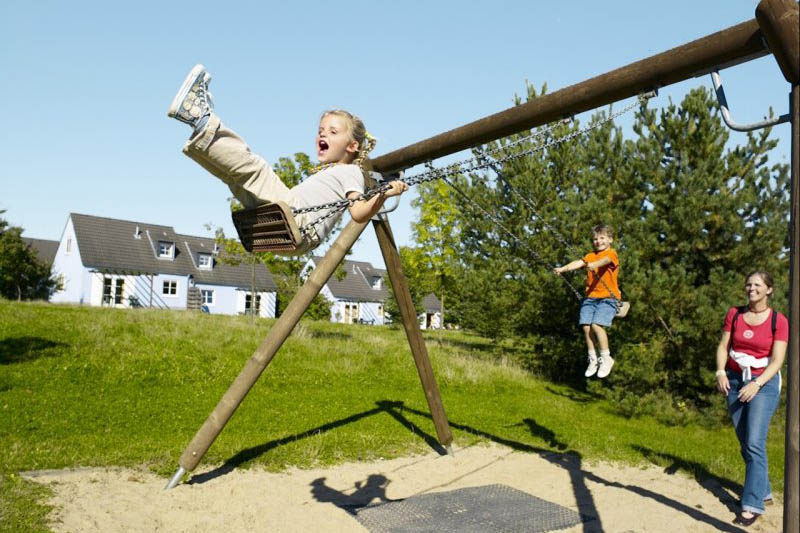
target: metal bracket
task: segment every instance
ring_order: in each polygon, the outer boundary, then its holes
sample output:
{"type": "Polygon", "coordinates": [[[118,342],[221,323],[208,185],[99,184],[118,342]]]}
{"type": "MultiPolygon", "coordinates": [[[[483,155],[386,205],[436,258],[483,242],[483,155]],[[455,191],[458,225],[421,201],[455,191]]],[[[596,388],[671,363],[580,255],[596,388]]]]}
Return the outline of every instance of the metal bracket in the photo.
{"type": "Polygon", "coordinates": [[[658,89],[657,87],[650,90],[642,92],[638,96],[641,102],[642,101],[646,101],[650,99],[658,96],[658,89]]]}
{"type": "Polygon", "coordinates": [[[179,484],[186,472],[186,471],[181,465],[176,472],[167,484],[163,490],[169,490],[173,488],[179,484]]]}
{"type": "Polygon", "coordinates": [[[733,130],[743,132],[751,131],[768,127],[787,122],[791,119],[788,113],[775,118],[767,119],[761,121],[748,124],[739,124],[734,121],[730,115],[721,79],[717,70],[711,72],[712,81],[720,107],[723,119],[727,126],[733,130]]]}
{"type": "MultiPolygon", "coordinates": [[[[386,201],[379,211],[376,214],[376,216],[393,212],[399,206],[400,200],[400,196],[395,196],[386,201]]],[[[404,174],[402,170],[382,177],[379,183],[387,183],[396,180],[402,180],[404,174]]],[[[374,216],[373,219],[377,219],[374,216]]]]}
{"type": "Polygon", "coordinates": [[[400,196],[396,196],[389,199],[389,201],[384,202],[384,204],[378,212],[377,214],[384,214],[392,212],[398,208],[400,200],[400,196]]]}

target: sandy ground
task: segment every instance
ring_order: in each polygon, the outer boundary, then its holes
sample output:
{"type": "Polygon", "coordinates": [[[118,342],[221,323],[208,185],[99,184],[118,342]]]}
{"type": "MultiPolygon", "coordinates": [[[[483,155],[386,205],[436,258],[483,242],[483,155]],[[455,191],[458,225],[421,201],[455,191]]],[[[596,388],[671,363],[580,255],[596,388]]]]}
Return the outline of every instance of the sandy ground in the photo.
{"type": "MultiPolygon", "coordinates": [[[[92,469],[32,472],[25,477],[54,488],[52,528],[59,532],[145,531],[150,532],[309,532],[322,531],[363,532],[368,531],[347,511],[358,506],[433,492],[497,484],[503,484],[596,518],[562,532],[685,532],[746,531],[732,524],[736,507],[735,495],[715,481],[698,482],[668,469],[622,467],[609,464],[581,464],[578,458],[558,454],[542,455],[519,452],[497,445],[456,449],[453,456],[428,455],[366,463],[345,464],[330,468],[271,473],[255,469],[236,470],[215,476],[213,466],[195,472],[195,481],[164,492],[165,480],[145,471],[121,469],[92,469]]],[[[776,532],[782,530],[782,508],[779,501],[748,531],[776,532]]]]}

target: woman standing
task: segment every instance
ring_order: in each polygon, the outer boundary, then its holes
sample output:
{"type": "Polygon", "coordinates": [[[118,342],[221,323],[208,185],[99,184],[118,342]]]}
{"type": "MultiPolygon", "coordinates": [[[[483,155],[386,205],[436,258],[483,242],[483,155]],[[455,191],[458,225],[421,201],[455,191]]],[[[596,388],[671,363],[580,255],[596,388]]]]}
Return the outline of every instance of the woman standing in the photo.
{"type": "Polygon", "coordinates": [[[773,280],[767,272],[756,271],[747,276],[745,290],[748,301],[747,306],[731,308],[726,315],[721,339],[716,352],[716,374],[717,388],[727,399],[728,408],[741,448],[741,453],[745,463],[745,480],[741,498],[741,512],[733,522],[749,527],[765,511],[764,504],[772,500],[772,493],[768,475],[766,441],[770,420],[779,402],[781,382],[780,370],[783,364],[788,340],[788,321],[785,316],[770,308],[768,299],[773,291],[773,280]]]}

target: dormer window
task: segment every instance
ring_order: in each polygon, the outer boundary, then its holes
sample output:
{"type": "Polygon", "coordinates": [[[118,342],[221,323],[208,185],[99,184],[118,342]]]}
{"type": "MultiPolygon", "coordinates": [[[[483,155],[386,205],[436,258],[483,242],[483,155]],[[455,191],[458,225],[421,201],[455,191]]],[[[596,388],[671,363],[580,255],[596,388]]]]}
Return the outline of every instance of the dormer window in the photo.
{"type": "Polygon", "coordinates": [[[212,269],[213,262],[211,253],[198,253],[198,268],[208,270],[212,269]]]}
{"type": "Polygon", "coordinates": [[[158,258],[173,259],[175,256],[175,247],[173,242],[165,241],[158,241],[158,258]]]}
{"type": "Polygon", "coordinates": [[[372,288],[375,289],[380,289],[382,285],[382,278],[380,277],[377,277],[373,278],[372,288]]]}

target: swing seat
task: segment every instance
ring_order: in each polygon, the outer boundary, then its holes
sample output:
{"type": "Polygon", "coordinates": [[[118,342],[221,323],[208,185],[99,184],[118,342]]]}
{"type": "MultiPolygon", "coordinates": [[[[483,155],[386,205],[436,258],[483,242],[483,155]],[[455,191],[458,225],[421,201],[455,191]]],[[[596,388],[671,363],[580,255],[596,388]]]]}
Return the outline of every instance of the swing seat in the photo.
{"type": "Polygon", "coordinates": [[[626,301],[621,301],[616,313],[616,317],[621,318],[622,318],[626,317],[630,309],[630,302],[626,301]]]}
{"type": "Polygon", "coordinates": [[[250,253],[267,252],[290,255],[302,254],[309,249],[307,240],[303,238],[289,207],[285,202],[279,201],[274,203],[266,203],[253,208],[245,209],[233,212],[232,217],[241,242],[244,248],[250,253]]]}

